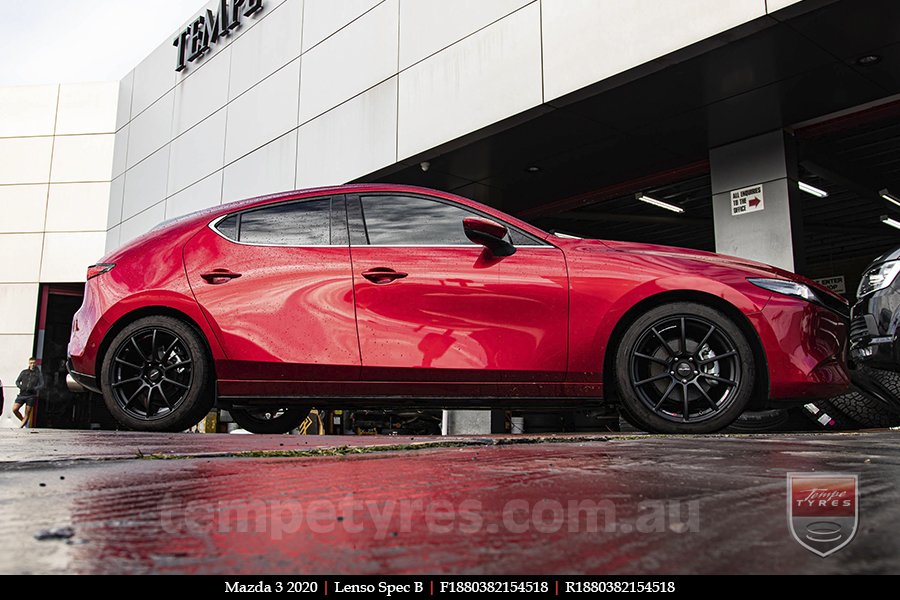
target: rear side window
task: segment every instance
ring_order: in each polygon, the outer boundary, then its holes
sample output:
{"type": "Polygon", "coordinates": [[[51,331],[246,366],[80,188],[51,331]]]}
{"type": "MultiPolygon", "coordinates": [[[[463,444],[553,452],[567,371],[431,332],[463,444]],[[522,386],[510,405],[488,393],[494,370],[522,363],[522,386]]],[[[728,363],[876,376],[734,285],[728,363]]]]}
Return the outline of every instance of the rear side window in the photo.
{"type": "Polygon", "coordinates": [[[224,236],[232,240],[237,241],[237,227],[239,215],[235,214],[228,217],[220,221],[216,227],[224,236]]]}
{"type": "MultiPolygon", "coordinates": [[[[347,238],[345,220],[342,214],[338,212],[332,217],[332,198],[319,199],[273,205],[228,216],[217,224],[216,229],[223,235],[231,240],[249,244],[280,246],[316,246],[346,243],[347,238]]],[[[334,208],[343,208],[342,202],[334,208]]]]}

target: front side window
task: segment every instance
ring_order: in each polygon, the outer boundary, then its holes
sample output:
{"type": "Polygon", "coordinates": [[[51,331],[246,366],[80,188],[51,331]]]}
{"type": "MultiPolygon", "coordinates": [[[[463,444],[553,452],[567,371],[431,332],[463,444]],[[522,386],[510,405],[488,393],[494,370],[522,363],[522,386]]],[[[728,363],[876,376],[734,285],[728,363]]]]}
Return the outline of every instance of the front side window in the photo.
{"type": "MultiPolygon", "coordinates": [[[[350,230],[354,244],[364,244],[389,246],[416,245],[441,246],[476,245],[465,236],[463,225],[464,218],[485,216],[456,205],[414,196],[371,195],[359,197],[359,205],[352,201],[348,203],[350,230]],[[358,225],[364,221],[364,227],[358,225]]],[[[517,246],[539,246],[544,245],[540,240],[507,225],[509,232],[507,240],[517,246]]]]}
{"type": "Polygon", "coordinates": [[[253,209],[229,216],[218,223],[216,227],[225,237],[238,242],[250,244],[282,246],[314,246],[329,245],[333,243],[346,243],[346,233],[337,228],[336,236],[332,232],[332,198],[324,198],[312,200],[279,204],[253,209]],[[332,241],[333,237],[338,237],[337,241],[332,241]]]}
{"type": "Polygon", "coordinates": [[[476,215],[456,206],[422,198],[402,196],[361,196],[363,217],[369,244],[374,245],[474,245],[466,236],[463,227],[463,219],[476,215]]]}

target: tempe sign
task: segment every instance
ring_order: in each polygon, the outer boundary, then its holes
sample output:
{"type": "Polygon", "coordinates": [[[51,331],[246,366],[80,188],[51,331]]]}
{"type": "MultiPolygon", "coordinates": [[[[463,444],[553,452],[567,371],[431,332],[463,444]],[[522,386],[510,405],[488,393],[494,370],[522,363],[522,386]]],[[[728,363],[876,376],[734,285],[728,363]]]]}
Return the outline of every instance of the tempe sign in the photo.
{"type": "Polygon", "coordinates": [[[219,0],[218,13],[207,8],[205,16],[200,15],[172,41],[177,50],[176,71],[181,71],[185,69],[188,62],[192,62],[200,57],[210,49],[211,45],[228,36],[233,31],[241,26],[241,19],[255,14],[263,10],[263,0],[219,0]]]}

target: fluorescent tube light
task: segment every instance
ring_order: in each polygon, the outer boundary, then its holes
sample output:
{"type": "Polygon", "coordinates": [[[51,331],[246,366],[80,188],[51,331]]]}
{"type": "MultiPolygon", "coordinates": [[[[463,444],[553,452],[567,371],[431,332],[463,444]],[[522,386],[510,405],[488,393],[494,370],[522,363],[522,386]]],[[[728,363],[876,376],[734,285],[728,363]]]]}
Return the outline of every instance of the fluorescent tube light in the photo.
{"type": "Polygon", "coordinates": [[[680,207],[639,193],[635,196],[640,201],[677,213],[683,213],[684,209],[680,207]]]}
{"type": "Polygon", "coordinates": [[[798,181],[798,186],[800,190],[817,197],[822,198],[828,197],[828,192],[813,186],[802,181],[798,181]]]}
{"type": "Polygon", "coordinates": [[[881,216],[880,218],[883,223],[890,226],[895,228],[900,229],[900,222],[894,219],[887,216],[881,216]]]}
{"type": "Polygon", "coordinates": [[[900,207],[900,198],[898,198],[892,194],[886,189],[883,189],[878,192],[881,197],[886,200],[900,207]]]}

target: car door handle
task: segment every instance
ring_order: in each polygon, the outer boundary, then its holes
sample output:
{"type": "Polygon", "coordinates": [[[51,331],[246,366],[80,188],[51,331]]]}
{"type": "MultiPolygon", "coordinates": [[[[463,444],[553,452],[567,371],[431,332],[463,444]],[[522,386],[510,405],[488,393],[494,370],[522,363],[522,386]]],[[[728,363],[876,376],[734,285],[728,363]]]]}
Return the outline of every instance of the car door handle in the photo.
{"type": "Polygon", "coordinates": [[[207,283],[216,284],[225,283],[233,279],[241,277],[241,273],[236,273],[226,269],[213,269],[212,271],[200,274],[201,276],[207,283]]]}
{"type": "Polygon", "coordinates": [[[389,283],[397,279],[405,278],[409,274],[395,271],[393,269],[382,267],[376,267],[363,272],[362,276],[376,284],[384,284],[389,283]]]}

